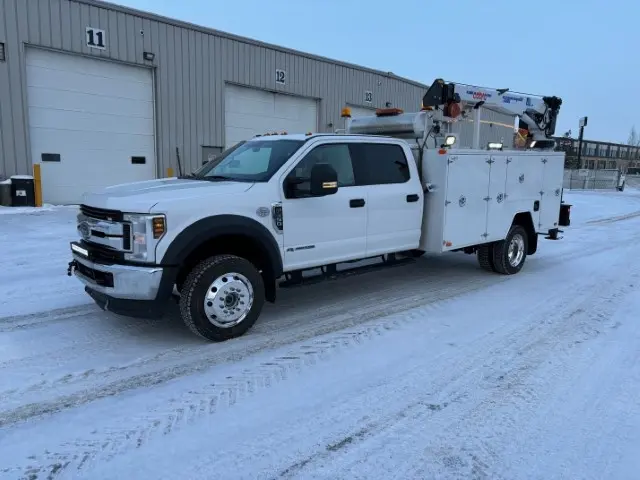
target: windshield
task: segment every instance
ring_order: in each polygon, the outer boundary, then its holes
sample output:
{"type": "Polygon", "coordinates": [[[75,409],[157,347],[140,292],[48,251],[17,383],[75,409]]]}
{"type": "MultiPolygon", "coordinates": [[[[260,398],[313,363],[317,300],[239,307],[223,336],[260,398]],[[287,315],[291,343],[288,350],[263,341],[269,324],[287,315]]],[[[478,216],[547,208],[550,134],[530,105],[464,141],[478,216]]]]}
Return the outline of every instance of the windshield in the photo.
{"type": "Polygon", "coordinates": [[[219,157],[206,164],[194,174],[194,177],[205,179],[227,179],[239,181],[264,182],[268,181],[299,148],[304,142],[300,140],[262,140],[256,139],[237,145],[226,151],[219,157]]]}
{"type": "Polygon", "coordinates": [[[225,150],[221,153],[205,163],[198,169],[189,176],[198,176],[206,172],[225,158],[234,151],[241,146],[246,143],[246,141],[242,141],[225,150]]]}

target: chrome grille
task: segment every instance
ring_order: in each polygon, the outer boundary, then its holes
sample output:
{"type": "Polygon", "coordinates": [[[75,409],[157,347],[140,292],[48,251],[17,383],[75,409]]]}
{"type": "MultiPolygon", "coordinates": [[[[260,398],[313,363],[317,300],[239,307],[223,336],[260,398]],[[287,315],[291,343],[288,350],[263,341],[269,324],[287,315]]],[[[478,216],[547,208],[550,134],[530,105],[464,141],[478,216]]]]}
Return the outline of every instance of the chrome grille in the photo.
{"type": "Polygon", "coordinates": [[[81,205],[77,219],[78,231],[81,237],[85,242],[106,248],[118,252],[127,251],[131,251],[132,244],[131,231],[131,225],[122,221],[124,217],[122,212],[115,210],[102,209],[85,205],[81,205]]]}

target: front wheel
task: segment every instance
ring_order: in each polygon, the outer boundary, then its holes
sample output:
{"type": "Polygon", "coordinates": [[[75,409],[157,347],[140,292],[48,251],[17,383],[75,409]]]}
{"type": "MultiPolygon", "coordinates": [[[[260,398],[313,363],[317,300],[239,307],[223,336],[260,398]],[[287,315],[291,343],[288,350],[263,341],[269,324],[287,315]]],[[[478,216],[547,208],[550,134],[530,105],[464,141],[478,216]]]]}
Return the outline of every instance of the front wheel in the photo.
{"type": "Polygon", "coordinates": [[[262,276],[251,262],[240,257],[229,255],[219,255],[207,259],[201,262],[188,274],[181,290],[180,301],[180,310],[183,321],[194,333],[212,341],[222,341],[241,336],[253,326],[259,316],[265,301],[265,292],[262,276]]]}
{"type": "Polygon", "coordinates": [[[493,265],[496,272],[507,275],[517,274],[522,268],[526,259],[528,247],[528,238],[526,230],[521,225],[513,225],[504,240],[495,243],[493,249],[493,265]]]}

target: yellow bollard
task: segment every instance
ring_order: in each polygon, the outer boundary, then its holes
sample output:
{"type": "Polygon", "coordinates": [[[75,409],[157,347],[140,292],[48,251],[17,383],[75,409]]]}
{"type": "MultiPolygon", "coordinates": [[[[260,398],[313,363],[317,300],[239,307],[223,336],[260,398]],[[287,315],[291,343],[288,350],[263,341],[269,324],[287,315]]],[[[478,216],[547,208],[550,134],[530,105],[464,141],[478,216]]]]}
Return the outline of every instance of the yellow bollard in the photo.
{"type": "Polygon", "coordinates": [[[33,167],[34,187],[35,193],[34,191],[35,207],[42,207],[42,194],[41,171],[41,164],[34,164],[33,167]]]}
{"type": "Polygon", "coordinates": [[[168,168],[167,169],[167,177],[173,177],[174,175],[173,170],[174,169],[170,167],[168,168]]]}

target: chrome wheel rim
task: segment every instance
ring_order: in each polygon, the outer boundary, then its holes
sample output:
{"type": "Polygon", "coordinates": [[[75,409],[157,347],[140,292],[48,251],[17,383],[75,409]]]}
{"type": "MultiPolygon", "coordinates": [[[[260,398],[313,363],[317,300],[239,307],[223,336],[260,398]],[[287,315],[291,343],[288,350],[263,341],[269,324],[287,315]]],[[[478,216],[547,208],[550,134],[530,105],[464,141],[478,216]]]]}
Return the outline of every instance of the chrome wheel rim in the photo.
{"type": "Polygon", "coordinates": [[[251,283],[244,275],[237,273],[230,273],[217,277],[209,286],[204,301],[204,310],[210,323],[219,328],[230,328],[235,326],[242,322],[248,315],[252,307],[254,299],[254,292],[251,283]]]}
{"type": "Polygon", "coordinates": [[[510,241],[507,254],[509,263],[513,268],[519,266],[523,259],[524,255],[525,244],[523,236],[519,234],[515,234],[510,241]]]}

